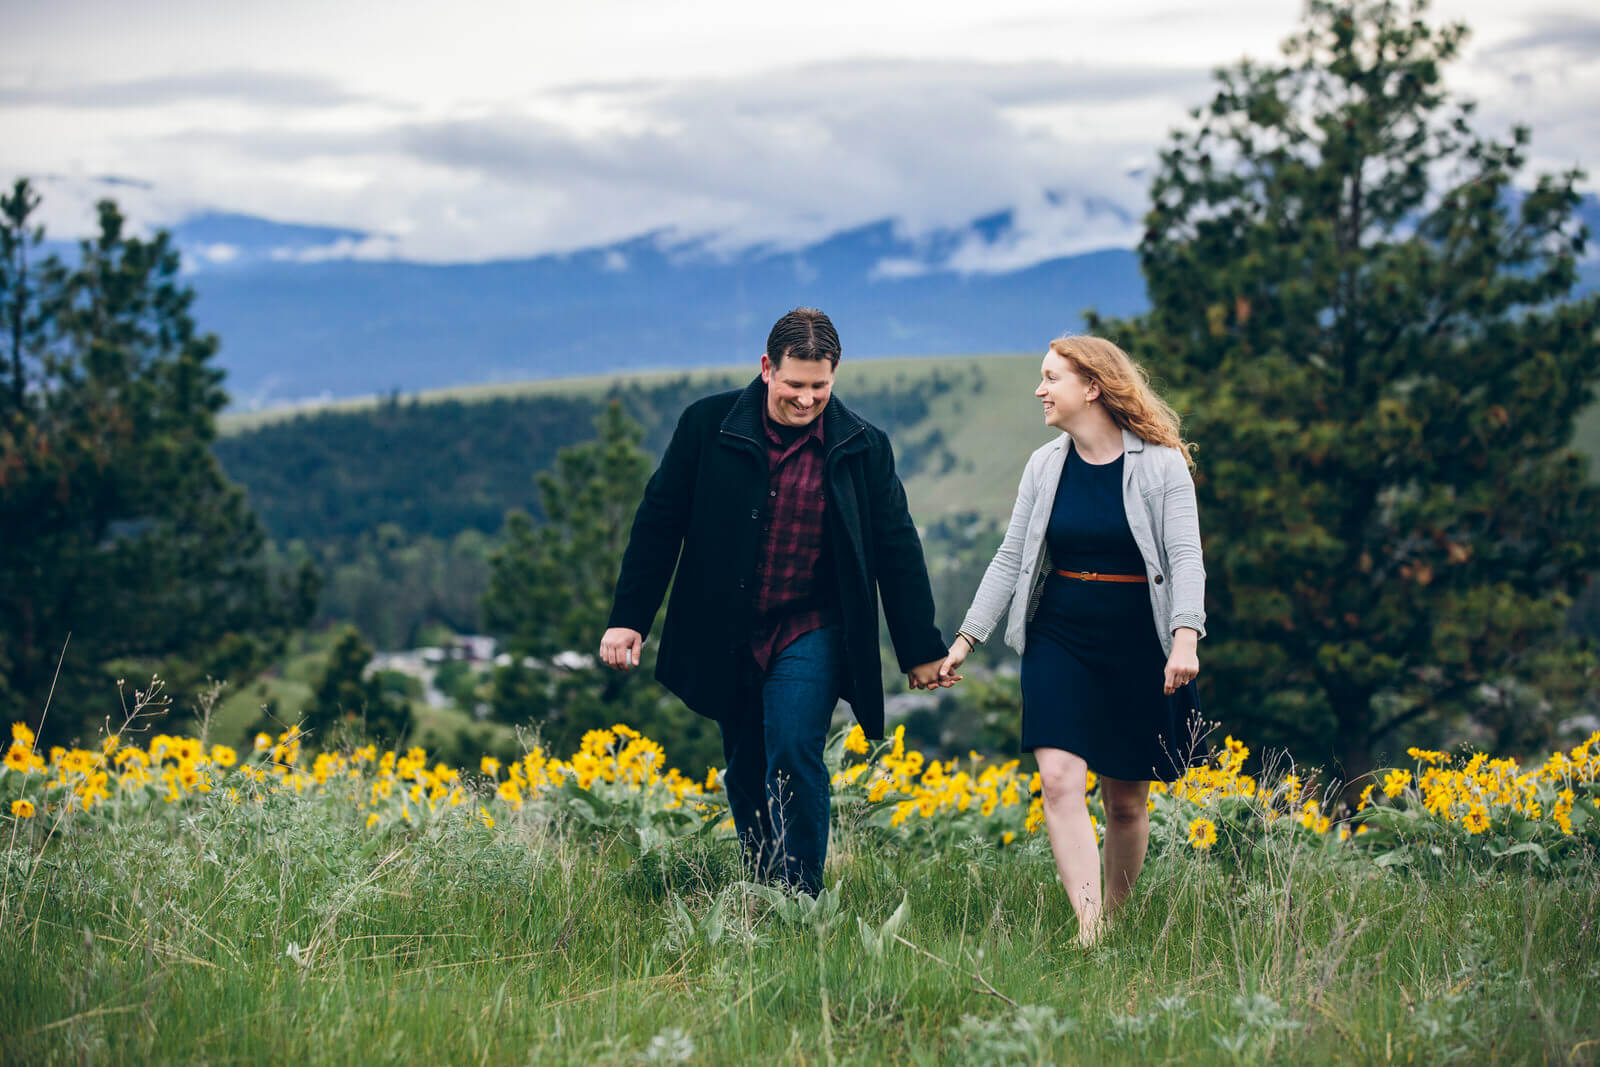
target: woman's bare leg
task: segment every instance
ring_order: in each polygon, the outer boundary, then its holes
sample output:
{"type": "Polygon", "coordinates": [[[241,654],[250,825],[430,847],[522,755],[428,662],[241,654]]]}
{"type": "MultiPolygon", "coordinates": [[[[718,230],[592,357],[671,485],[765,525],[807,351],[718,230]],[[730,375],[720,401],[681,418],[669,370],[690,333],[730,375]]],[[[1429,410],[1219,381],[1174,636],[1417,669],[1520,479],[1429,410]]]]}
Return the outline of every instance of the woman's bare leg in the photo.
{"type": "Polygon", "coordinates": [[[1109,916],[1115,912],[1127,897],[1140,872],[1147,850],[1149,831],[1147,800],[1149,788],[1149,781],[1132,781],[1101,777],[1100,785],[1106,818],[1104,857],[1105,914],[1109,916]]]}
{"type": "Polygon", "coordinates": [[[1086,803],[1087,764],[1080,757],[1060,749],[1040,748],[1035,750],[1043,793],[1045,823],[1060,878],[1079,921],[1079,942],[1089,945],[1098,937],[1101,926],[1102,907],[1099,853],[1086,803]]]}

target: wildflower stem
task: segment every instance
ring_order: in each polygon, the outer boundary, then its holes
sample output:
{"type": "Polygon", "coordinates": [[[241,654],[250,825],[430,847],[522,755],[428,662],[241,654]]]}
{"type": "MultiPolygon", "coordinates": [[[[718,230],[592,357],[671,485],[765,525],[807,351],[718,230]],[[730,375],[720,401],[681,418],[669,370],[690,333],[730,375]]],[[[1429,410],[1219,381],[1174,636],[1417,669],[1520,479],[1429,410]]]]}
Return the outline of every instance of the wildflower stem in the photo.
{"type": "MultiPolygon", "coordinates": [[[[982,986],[982,992],[998,998],[1013,1008],[1019,1007],[1017,1002],[999,991],[987,981],[975,967],[970,976],[982,986]]],[[[896,933],[893,938],[900,943],[952,970],[958,969],[954,965],[913,943],[896,933]]]]}

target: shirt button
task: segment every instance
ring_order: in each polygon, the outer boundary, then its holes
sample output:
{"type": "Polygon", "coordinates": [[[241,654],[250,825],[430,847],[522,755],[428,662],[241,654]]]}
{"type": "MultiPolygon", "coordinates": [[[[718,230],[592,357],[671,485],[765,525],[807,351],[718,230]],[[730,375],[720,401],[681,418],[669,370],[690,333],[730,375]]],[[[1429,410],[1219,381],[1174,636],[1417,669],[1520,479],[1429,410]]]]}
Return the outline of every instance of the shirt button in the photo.
{"type": "Polygon", "coordinates": [[[753,519],[759,519],[759,509],[752,509],[749,516],[753,519]]]}
{"type": "Polygon", "coordinates": [[[1159,585],[1163,583],[1163,575],[1157,574],[1154,578],[1155,583],[1159,585]]]}
{"type": "Polygon", "coordinates": [[[769,490],[769,497],[776,497],[777,493],[776,490],[769,490]]]}

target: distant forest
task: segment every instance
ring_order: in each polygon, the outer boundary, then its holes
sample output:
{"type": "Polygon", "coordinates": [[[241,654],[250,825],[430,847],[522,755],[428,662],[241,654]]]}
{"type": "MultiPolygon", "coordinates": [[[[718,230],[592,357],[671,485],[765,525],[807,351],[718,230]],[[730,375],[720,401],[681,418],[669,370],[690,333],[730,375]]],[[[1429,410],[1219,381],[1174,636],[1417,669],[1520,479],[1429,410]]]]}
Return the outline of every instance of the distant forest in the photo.
{"type": "MultiPolygon", "coordinates": [[[[595,437],[594,421],[603,406],[616,401],[644,430],[643,444],[654,456],[662,453],[682,410],[700,396],[745,385],[744,377],[709,381],[682,376],[656,385],[621,383],[605,394],[512,396],[475,401],[390,398],[369,409],[307,413],[218,439],[213,450],[230,478],[242,485],[284,560],[310,556],[325,580],[318,612],[321,621],[351,620],[382,648],[404,647],[431,621],[467,632],[478,627],[478,602],[487,584],[488,560],[508,509],[519,508],[540,519],[534,475],[550,467],[561,448],[595,437]]],[[[957,463],[938,429],[913,433],[928,416],[930,400],[954,387],[960,375],[935,373],[840,395],[854,410],[895,437],[900,474],[907,478],[923,469],[946,470],[957,463]]]]}

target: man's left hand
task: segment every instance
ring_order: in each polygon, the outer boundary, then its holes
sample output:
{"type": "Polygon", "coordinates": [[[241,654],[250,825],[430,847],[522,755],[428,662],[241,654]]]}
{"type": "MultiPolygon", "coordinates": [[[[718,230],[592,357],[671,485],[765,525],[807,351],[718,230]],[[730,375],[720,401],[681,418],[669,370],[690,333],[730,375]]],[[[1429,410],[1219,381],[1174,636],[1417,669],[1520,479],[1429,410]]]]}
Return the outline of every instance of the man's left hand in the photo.
{"type": "Polygon", "coordinates": [[[940,669],[944,662],[942,659],[933,661],[914,667],[908,675],[908,687],[913,690],[939,688],[949,688],[955,684],[955,678],[941,678],[940,669]]]}

